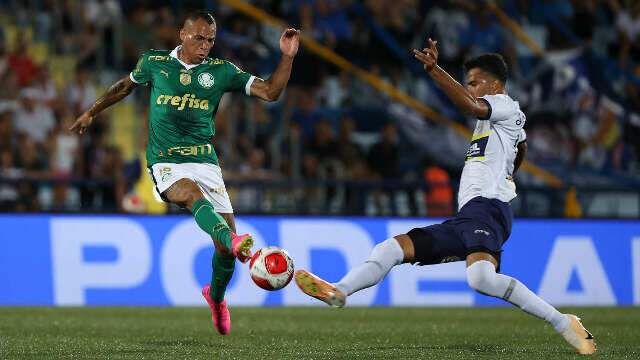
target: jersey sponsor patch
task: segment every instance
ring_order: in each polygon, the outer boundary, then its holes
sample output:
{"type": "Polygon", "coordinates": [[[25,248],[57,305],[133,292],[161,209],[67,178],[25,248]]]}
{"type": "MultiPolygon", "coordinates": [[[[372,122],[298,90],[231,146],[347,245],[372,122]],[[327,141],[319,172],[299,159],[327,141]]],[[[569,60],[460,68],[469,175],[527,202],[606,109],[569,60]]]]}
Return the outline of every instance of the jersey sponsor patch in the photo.
{"type": "Polygon", "coordinates": [[[186,108],[190,109],[194,109],[209,110],[209,100],[205,99],[200,99],[196,98],[195,94],[190,94],[188,93],[181,96],[167,95],[163,94],[159,95],[156,99],[156,105],[170,105],[176,107],[177,111],[182,111],[186,108]]]}
{"type": "Polygon", "coordinates": [[[480,161],[485,159],[485,151],[487,146],[490,133],[484,133],[473,137],[472,141],[466,155],[466,161],[480,161]]]}
{"type": "Polygon", "coordinates": [[[167,61],[171,59],[171,57],[170,56],[152,55],[151,55],[147,58],[151,61],[167,61]]]}

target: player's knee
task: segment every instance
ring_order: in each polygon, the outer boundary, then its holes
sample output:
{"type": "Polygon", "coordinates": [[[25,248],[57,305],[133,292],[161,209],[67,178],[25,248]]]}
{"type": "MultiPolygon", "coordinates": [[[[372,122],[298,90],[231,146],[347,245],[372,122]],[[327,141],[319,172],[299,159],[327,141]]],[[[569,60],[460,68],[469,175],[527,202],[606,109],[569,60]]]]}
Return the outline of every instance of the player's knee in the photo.
{"type": "Polygon", "coordinates": [[[403,252],[403,262],[412,262],[415,257],[415,250],[413,242],[409,236],[405,234],[401,235],[396,235],[394,238],[400,246],[403,252]]]}
{"type": "Polygon", "coordinates": [[[495,274],[495,269],[491,263],[486,261],[479,261],[470,265],[467,269],[467,282],[470,287],[475,290],[483,293],[487,293],[488,289],[491,289],[493,285],[496,273],[495,274]]]}
{"type": "Polygon", "coordinates": [[[175,204],[183,208],[192,209],[194,203],[199,199],[203,197],[203,195],[199,188],[197,184],[192,181],[188,179],[181,179],[172,186],[165,194],[170,201],[175,204]]]}
{"type": "Polygon", "coordinates": [[[194,203],[199,199],[203,197],[202,193],[201,193],[198,188],[197,190],[192,189],[186,194],[185,199],[186,206],[184,207],[191,209],[194,203]]]}

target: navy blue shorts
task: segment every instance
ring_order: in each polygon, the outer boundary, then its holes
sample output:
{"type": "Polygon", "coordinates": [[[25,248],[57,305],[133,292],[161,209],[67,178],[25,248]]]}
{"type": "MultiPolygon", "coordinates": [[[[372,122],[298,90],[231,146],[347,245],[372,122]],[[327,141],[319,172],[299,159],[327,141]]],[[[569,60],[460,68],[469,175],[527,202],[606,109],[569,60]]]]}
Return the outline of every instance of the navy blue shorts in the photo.
{"type": "Polygon", "coordinates": [[[493,255],[499,262],[503,246],[511,234],[513,215],[510,204],[498,200],[481,197],[475,197],[463,206],[453,219],[449,219],[442,223],[421,228],[415,228],[407,233],[414,245],[415,253],[415,263],[426,265],[464,260],[470,254],[476,252],[485,252],[493,255]]]}

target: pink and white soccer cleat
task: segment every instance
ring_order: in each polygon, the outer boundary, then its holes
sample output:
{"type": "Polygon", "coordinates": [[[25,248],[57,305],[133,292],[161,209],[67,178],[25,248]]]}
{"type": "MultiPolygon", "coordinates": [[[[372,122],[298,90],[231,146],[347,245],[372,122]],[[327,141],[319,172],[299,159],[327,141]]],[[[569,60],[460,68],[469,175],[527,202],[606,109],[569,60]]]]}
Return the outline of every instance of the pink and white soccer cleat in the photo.
{"type": "Polygon", "coordinates": [[[211,311],[213,325],[217,332],[221,335],[226,335],[230,333],[231,328],[231,324],[230,313],[228,309],[226,299],[219,303],[214,302],[211,298],[209,293],[210,291],[210,285],[208,284],[202,288],[202,294],[205,299],[210,307],[211,311]]]}
{"type": "Polygon", "coordinates": [[[250,234],[246,234],[242,235],[238,235],[234,233],[231,233],[232,239],[232,255],[237,258],[240,262],[245,263],[251,258],[251,248],[253,245],[253,240],[250,234]]]}

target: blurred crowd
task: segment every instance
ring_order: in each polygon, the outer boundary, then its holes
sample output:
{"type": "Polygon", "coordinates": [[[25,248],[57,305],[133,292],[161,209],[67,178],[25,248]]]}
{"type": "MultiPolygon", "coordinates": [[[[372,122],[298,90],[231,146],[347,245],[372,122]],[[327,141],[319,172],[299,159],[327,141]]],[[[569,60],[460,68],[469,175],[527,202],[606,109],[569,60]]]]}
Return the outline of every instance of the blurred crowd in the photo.
{"type": "MultiPolygon", "coordinates": [[[[615,0],[512,0],[496,1],[498,6],[544,48],[545,56],[540,58],[516,39],[483,1],[355,0],[257,0],[248,2],[285,21],[343,57],[459,123],[472,124],[434,87],[410,56],[410,49],[422,47],[427,37],[438,39],[441,66],[460,79],[464,59],[485,52],[503,53],[510,67],[509,90],[528,115],[529,158],[551,168],[570,181],[579,170],[603,176],[615,184],[618,178],[638,177],[640,168],[640,2],[615,0]]],[[[211,56],[228,59],[247,71],[266,78],[277,64],[279,29],[260,23],[214,1],[175,1],[49,0],[26,2],[0,0],[0,183],[0,211],[76,211],[81,209],[119,211],[143,174],[137,148],[131,158],[109,137],[118,120],[108,112],[98,118],[87,135],[79,136],[66,130],[77,116],[91,105],[103,89],[132,70],[141,53],[150,48],[173,49],[178,43],[178,29],[185,13],[216,2],[214,11],[218,24],[217,41],[211,56]],[[50,60],[54,55],[73,58],[73,67],[55,77],[50,60]],[[48,55],[38,59],[42,45],[48,55]]],[[[382,214],[397,213],[397,205],[406,203],[413,214],[446,215],[453,211],[455,181],[461,170],[467,142],[441,126],[419,127],[416,122],[430,123],[426,119],[303,47],[296,59],[289,87],[280,102],[268,104],[236,95],[224,98],[216,118],[217,132],[215,146],[221,157],[227,183],[249,182],[232,193],[234,206],[242,211],[263,212],[264,195],[253,182],[290,180],[311,184],[302,189],[305,204],[331,212],[382,214]],[[418,184],[417,190],[399,194],[391,189],[404,183],[418,184]],[[373,181],[365,195],[353,189],[373,181]],[[353,187],[339,187],[341,181],[348,181],[353,187]]],[[[137,119],[147,115],[148,89],[137,89],[133,97],[137,119]]],[[[535,184],[535,179],[522,176],[521,181],[535,184]]],[[[142,129],[135,137],[142,140],[146,135],[142,129]]],[[[275,199],[270,206],[291,200],[275,199]]]]}

